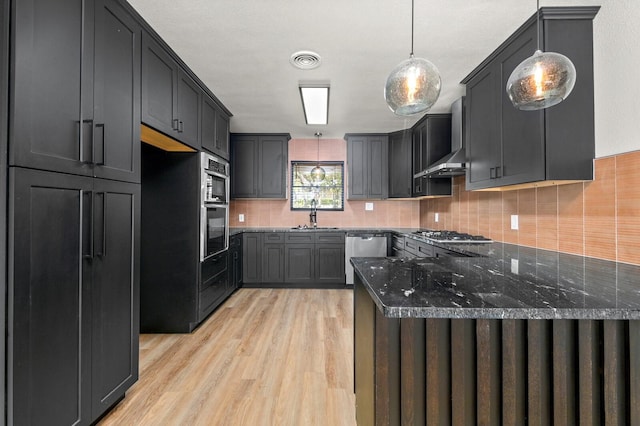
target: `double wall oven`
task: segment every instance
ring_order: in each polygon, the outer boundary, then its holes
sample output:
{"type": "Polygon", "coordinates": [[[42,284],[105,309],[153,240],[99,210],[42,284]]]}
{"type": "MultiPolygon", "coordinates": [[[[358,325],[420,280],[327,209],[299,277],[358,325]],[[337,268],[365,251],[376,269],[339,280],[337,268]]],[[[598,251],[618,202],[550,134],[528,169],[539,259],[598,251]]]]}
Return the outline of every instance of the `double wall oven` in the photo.
{"type": "Polygon", "coordinates": [[[201,246],[200,257],[202,261],[216,254],[228,249],[229,239],[229,163],[223,159],[207,153],[201,152],[201,223],[200,228],[201,246]]]}

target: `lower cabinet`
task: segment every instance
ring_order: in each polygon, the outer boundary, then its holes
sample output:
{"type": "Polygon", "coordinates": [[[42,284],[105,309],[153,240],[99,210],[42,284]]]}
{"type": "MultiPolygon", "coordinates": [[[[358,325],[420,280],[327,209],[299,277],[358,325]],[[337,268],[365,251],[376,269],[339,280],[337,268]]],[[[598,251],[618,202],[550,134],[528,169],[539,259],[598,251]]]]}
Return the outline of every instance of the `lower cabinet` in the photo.
{"type": "Polygon", "coordinates": [[[243,244],[242,246],[243,239],[242,234],[237,234],[230,237],[229,257],[228,264],[228,288],[231,293],[240,287],[242,282],[242,252],[243,244]]]}
{"type": "Polygon", "coordinates": [[[305,231],[288,233],[266,232],[248,232],[243,234],[242,263],[242,286],[297,287],[323,287],[327,286],[338,287],[345,284],[344,245],[344,232],[326,232],[305,231]]]}
{"type": "Polygon", "coordinates": [[[8,340],[7,424],[90,424],[121,398],[138,377],[139,289],[140,185],[127,183],[18,168],[10,168],[10,205],[9,216],[14,226],[9,227],[8,340]]]}
{"type": "Polygon", "coordinates": [[[201,270],[200,287],[198,301],[198,321],[203,321],[222,301],[229,293],[228,260],[228,250],[224,252],[214,255],[204,260],[201,264],[201,270]]]}

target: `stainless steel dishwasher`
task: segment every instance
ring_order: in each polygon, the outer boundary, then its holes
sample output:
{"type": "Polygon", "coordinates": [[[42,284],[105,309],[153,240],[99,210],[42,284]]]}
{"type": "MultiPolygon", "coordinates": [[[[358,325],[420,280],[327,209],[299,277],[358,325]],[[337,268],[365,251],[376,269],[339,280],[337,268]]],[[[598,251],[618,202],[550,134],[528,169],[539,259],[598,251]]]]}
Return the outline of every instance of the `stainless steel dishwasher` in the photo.
{"type": "Polygon", "coordinates": [[[346,284],[354,284],[354,269],[350,262],[351,257],[387,257],[387,237],[385,233],[378,233],[353,231],[346,234],[345,249],[345,264],[346,284]]]}

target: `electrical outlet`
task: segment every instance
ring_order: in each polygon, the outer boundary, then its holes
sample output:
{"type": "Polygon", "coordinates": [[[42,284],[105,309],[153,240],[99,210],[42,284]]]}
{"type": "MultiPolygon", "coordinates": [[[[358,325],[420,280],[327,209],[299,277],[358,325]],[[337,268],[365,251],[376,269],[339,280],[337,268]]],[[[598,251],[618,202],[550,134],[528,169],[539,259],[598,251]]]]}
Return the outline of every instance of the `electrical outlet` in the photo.
{"type": "Polygon", "coordinates": [[[245,215],[243,214],[239,214],[239,222],[244,222],[245,220],[245,215]]]}
{"type": "Polygon", "coordinates": [[[439,222],[439,213],[435,213],[435,221],[436,223],[439,222]]]}
{"type": "Polygon", "coordinates": [[[517,230],[519,229],[518,220],[518,215],[511,215],[511,230],[517,230]]]}
{"type": "Polygon", "coordinates": [[[519,263],[518,259],[511,259],[511,272],[514,274],[518,275],[519,273],[519,263]]]}
{"type": "Polygon", "coordinates": [[[373,211],[374,209],[374,203],[370,202],[366,202],[365,205],[365,211],[373,211]]]}

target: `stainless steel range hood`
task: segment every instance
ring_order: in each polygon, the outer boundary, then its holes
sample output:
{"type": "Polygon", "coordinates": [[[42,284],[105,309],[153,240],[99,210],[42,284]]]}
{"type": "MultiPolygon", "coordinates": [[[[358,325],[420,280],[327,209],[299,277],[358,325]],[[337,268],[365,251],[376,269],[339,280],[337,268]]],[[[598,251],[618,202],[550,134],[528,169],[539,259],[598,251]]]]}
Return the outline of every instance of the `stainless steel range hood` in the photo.
{"type": "Polygon", "coordinates": [[[450,177],[464,174],[465,170],[466,154],[464,144],[464,130],[463,126],[464,120],[464,96],[454,102],[451,107],[452,117],[452,139],[451,144],[452,148],[452,152],[432,164],[426,169],[415,175],[414,177],[421,177],[423,176],[431,178],[450,177]]]}

